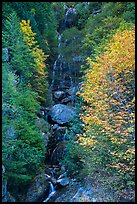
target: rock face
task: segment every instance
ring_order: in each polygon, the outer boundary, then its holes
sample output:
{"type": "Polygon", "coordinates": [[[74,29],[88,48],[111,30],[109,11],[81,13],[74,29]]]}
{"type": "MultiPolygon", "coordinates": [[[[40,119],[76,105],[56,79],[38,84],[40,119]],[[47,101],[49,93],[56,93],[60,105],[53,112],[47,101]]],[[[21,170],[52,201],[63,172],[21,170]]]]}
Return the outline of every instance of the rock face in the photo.
{"type": "Polygon", "coordinates": [[[52,121],[59,124],[64,124],[70,122],[75,116],[76,118],[76,114],[75,111],[71,108],[65,105],[61,104],[57,104],[55,105],[50,109],[49,113],[48,113],[52,121]]]}
{"type": "Polygon", "coordinates": [[[48,192],[49,186],[49,182],[47,176],[46,177],[45,173],[41,173],[41,174],[37,176],[32,184],[32,186],[30,187],[26,197],[26,201],[24,202],[37,202],[38,199],[48,192]]]}

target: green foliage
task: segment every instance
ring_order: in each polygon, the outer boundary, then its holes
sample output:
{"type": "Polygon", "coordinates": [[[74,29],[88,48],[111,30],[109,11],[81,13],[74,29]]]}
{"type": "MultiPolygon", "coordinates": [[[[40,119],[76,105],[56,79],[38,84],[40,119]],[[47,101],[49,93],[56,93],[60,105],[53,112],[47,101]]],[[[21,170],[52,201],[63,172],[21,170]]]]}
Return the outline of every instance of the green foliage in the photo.
{"type": "MultiPolygon", "coordinates": [[[[64,164],[66,168],[69,176],[72,177],[74,177],[78,179],[82,178],[84,175],[82,174],[84,169],[85,169],[83,159],[85,155],[84,150],[84,148],[80,147],[79,143],[78,143],[76,135],[79,134],[83,133],[83,124],[82,119],[81,121],[79,117],[77,117],[73,119],[73,120],[70,124],[69,131],[68,131],[66,139],[68,140],[66,145],[65,154],[62,160],[63,166],[64,164]]],[[[78,107],[78,104],[80,104],[80,100],[76,107],[77,109],[77,113],[81,112],[80,111],[80,107],[78,107]]]]}
{"type": "Polygon", "coordinates": [[[66,150],[65,148],[66,152],[66,153],[64,157],[62,162],[65,166],[67,170],[67,172],[70,177],[74,177],[80,179],[79,174],[82,170],[83,168],[82,155],[83,153],[82,148],[80,149],[78,144],[74,143],[73,139],[71,137],[71,141],[67,144],[66,150]]]}
{"type": "Polygon", "coordinates": [[[4,48],[6,47],[11,49],[11,54],[9,54],[11,59],[10,62],[10,63],[12,70],[16,70],[16,72],[20,77],[21,75],[20,81],[22,78],[22,82],[27,83],[31,82],[30,81],[31,76],[33,75],[34,69],[34,57],[33,57],[31,52],[29,49],[28,44],[27,46],[23,40],[23,36],[20,31],[19,20],[15,12],[12,12],[7,18],[4,22],[4,27],[2,35],[3,39],[2,43],[4,48]],[[29,64],[29,68],[28,70],[28,66],[29,64]]]}
{"type": "Polygon", "coordinates": [[[94,56],[96,51],[96,47],[100,45],[100,43],[102,43],[103,45],[105,39],[106,43],[114,34],[119,27],[122,22],[125,22],[126,19],[122,16],[127,14],[125,13],[132,10],[132,14],[131,18],[129,18],[127,22],[131,22],[133,18],[134,12],[134,4],[131,4],[130,6],[126,3],[116,2],[109,2],[107,3],[102,4],[101,11],[101,12],[94,16],[90,16],[88,19],[84,29],[85,31],[85,37],[83,41],[83,49],[84,55],[89,56],[89,54],[94,56]],[[129,10],[128,7],[130,7],[131,8],[129,10]]]}
{"type": "Polygon", "coordinates": [[[75,27],[67,29],[63,32],[62,41],[61,52],[64,56],[65,61],[71,63],[72,65],[73,61],[72,59],[75,57],[80,56],[81,56],[82,52],[82,50],[81,50],[79,45],[83,38],[83,33],[80,31],[75,27]]]}
{"type": "Polygon", "coordinates": [[[40,46],[40,48],[48,54],[52,55],[56,52],[56,48],[57,42],[56,35],[55,31],[57,27],[57,22],[53,11],[52,4],[49,2],[40,2],[42,3],[36,2],[12,2],[12,4],[10,5],[17,13],[20,18],[20,20],[24,19],[25,20],[30,20],[31,22],[32,30],[37,33],[36,38],[37,41],[40,46]]]}
{"type": "Polygon", "coordinates": [[[32,177],[36,175],[38,169],[43,165],[44,160],[44,148],[43,144],[42,137],[38,129],[34,126],[35,122],[35,115],[39,108],[39,105],[36,100],[36,94],[26,88],[17,89],[14,82],[16,78],[12,72],[8,70],[9,66],[6,62],[3,66],[3,91],[3,113],[2,120],[3,126],[2,124],[3,144],[3,163],[6,169],[6,173],[9,183],[9,187],[12,182],[12,189],[14,184],[17,188],[19,184],[25,185],[29,182],[32,177]]]}
{"type": "Polygon", "coordinates": [[[3,38],[3,48],[7,47],[11,49],[10,57],[11,57],[10,61],[2,63],[2,139],[2,148],[3,152],[2,157],[2,161],[5,167],[9,190],[12,191],[18,190],[19,186],[23,189],[38,172],[44,164],[44,156],[45,150],[41,134],[39,129],[35,125],[36,115],[40,107],[40,106],[37,100],[38,94],[32,90],[30,85],[31,81],[31,76],[35,73],[34,70],[35,67],[34,58],[28,46],[24,41],[23,36],[20,31],[19,21],[14,10],[8,17],[4,19],[3,38]]]}

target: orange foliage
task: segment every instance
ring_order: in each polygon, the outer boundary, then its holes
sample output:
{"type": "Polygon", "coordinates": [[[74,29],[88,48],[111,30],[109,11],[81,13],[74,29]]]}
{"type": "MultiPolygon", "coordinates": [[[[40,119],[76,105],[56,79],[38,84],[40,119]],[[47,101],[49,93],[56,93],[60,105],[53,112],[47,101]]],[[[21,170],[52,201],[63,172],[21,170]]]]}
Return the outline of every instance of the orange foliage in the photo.
{"type": "MultiPolygon", "coordinates": [[[[106,51],[100,57],[96,57],[96,62],[94,62],[89,58],[86,59],[90,67],[90,69],[86,71],[86,75],[85,76],[86,80],[85,84],[81,88],[82,92],[78,93],[89,106],[84,106],[85,115],[81,115],[81,119],[83,120],[86,125],[85,132],[86,138],[85,145],[87,142],[87,133],[91,128],[93,131],[94,125],[100,125],[102,129],[98,130],[99,134],[104,133],[110,137],[111,144],[110,149],[117,149],[117,155],[114,155],[111,167],[115,167],[118,171],[122,168],[122,172],[129,170],[131,165],[129,161],[134,160],[134,125],[135,121],[134,110],[135,101],[134,96],[134,83],[135,61],[135,31],[133,26],[130,30],[126,30],[117,32],[113,37],[111,41],[107,44],[106,51]]],[[[83,141],[83,135],[81,139],[78,140],[82,143],[83,141]]],[[[95,144],[95,142],[91,142],[91,146],[95,144]]],[[[98,141],[98,135],[95,140],[98,141]]],[[[91,139],[89,135],[89,137],[89,142],[91,139]]],[[[132,168],[134,164],[132,161],[132,168]]]]}

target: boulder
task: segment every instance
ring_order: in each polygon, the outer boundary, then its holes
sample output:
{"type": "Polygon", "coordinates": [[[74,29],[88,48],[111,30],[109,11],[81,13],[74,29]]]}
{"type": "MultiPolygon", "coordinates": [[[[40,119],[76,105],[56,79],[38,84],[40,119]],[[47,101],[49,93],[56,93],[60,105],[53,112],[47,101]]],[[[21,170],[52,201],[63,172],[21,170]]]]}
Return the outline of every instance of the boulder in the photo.
{"type": "Polygon", "coordinates": [[[48,112],[50,119],[51,117],[51,121],[52,121],[59,124],[64,124],[70,122],[73,118],[77,116],[74,109],[62,104],[57,104],[55,105],[50,109],[49,114],[48,112]]]}
{"type": "Polygon", "coordinates": [[[54,93],[54,97],[59,100],[60,99],[64,98],[65,96],[65,92],[63,91],[55,91],[54,93]]]}
{"type": "Polygon", "coordinates": [[[37,176],[36,177],[34,180],[27,193],[25,202],[37,202],[41,197],[47,193],[48,193],[49,187],[49,180],[45,174],[45,172],[42,173],[37,176]]]}
{"type": "Polygon", "coordinates": [[[66,176],[66,178],[62,178],[57,180],[57,184],[58,182],[61,186],[65,186],[69,184],[69,180],[66,176]]]}

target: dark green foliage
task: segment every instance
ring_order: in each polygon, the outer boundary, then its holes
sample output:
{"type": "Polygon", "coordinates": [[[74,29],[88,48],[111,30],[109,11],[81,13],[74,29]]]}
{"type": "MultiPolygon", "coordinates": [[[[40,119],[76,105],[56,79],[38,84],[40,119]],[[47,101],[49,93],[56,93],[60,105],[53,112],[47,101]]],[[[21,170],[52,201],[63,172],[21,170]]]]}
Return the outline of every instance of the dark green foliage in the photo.
{"type": "MultiPolygon", "coordinates": [[[[7,180],[8,178],[8,186],[10,191],[16,191],[21,184],[23,189],[25,185],[32,180],[32,179],[38,172],[44,164],[44,156],[45,150],[41,134],[39,129],[35,125],[37,111],[41,108],[37,100],[37,93],[32,90],[30,85],[31,81],[31,77],[34,72],[34,59],[28,47],[23,40],[23,37],[20,31],[18,18],[14,10],[8,17],[4,19],[3,38],[3,48],[10,48],[12,55],[10,61],[3,62],[2,67],[2,139],[2,151],[3,149],[2,160],[4,167],[5,165],[7,180]]],[[[4,60],[4,53],[2,53],[4,60]]]]}
{"type": "Polygon", "coordinates": [[[67,29],[63,32],[62,39],[62,43],[63,41],[61,48],[61,53],[64,57],[66,62],[68,62],[72,64],[73,64],[73,58],[76,57],[81,56],[82,54],[82,50],[80,48],[80,44],[83,38],[83,33],[76,28],[77,27],[74,27],[67,29]]]}
{"type": "MultiPolygon", "coordinates": [[[[62,160],[62,162],[65,166],[68,172],[68,174],[70,177],[74,177],[78,179],[80,179],[80,175],[79,177],[80,173],[82,178],[83,175],[82,174],[84,168],[83,164],[84,152],[84,148],[80,147],[78,141],[77,137],[76,136],[77,134],[81,134],[83,131],[83,123],[80,119],[79,117],[76,117],[70,124],[69,130],[67,136],[67,140],[68,140],[65,151],[65,154],[62,160]]],[[[77,99],[77,103],[78,103],[76,107],[77,107],[77,113],[81,112],[80,111],[79,107],[82,101],[79,100],[81,99],[77,99]]]]}
{"type": "Polygon", "coordinates": [[[4,49],[6,47],[11,50],[10,59],[10,63],[12,70],[15,70],[20,79],[21,80],[28,83],[30,82],[30,77],[33,75],[34,71],[34,57],[32,57],[32,54],[28,47],[23,40],[23,36],[20,31],[19,20],[15,12],[12,12],[7,18],[4,22],[4,27],[2,35],[3,39],[3,45],[4,49]],[[29,64],[29,68],[28,70],[28,66],[29,64]]]}
{"type": "Polygon", "coordinates": [[[21,185],[25,185],[29,181],[36,175],[38,169],[43,165],[44,160],[44,148],[43,144],[42,137],[38,129],[34,126],[35,122],[36,114],[39,108],[39,105],[36,100],[36,94],[30,90],[22,87],[17,89],[15,83],[16,77],[12,72],[8,70],[10,66],[6,62],[3,66],[3,97],[3,115],[2,120],[3,126],[2,124],[3,142],[3,163],[6,169],[6,174],[10,185],[11,182],[12,184],[12,189],[14,184],[16,187],[22,183],[21,185]]]}
{"type": "Polygon", "coordinates": [[[83,167],[82,157],[83,152],[82,148],[79,148],[79,145],[74,143],[73,139],[67,146],[66,151],[68,153],[66,153],[62,162],[65,166],[67,170],[68,175],[73,178],[74,177],[78,179],[80,179],[79,174],[82,171],[83,167]]]}
{"type": "Polygon", "coordinates": [[[45,54],[51,54],[53,55],[55,53],[56,49],[57,42],[56,35],[55,31],[57,27],[57,22],[53,11],[52,4],[49,2],[45,3],[45,2],[13,2],[12,1],[11,6],[17,13],[20,18],[20,20],[28,20],[28,18],[31,22],[32,30],[37,33],[36,38],[41,49],[47,53],[45,54]]]}

